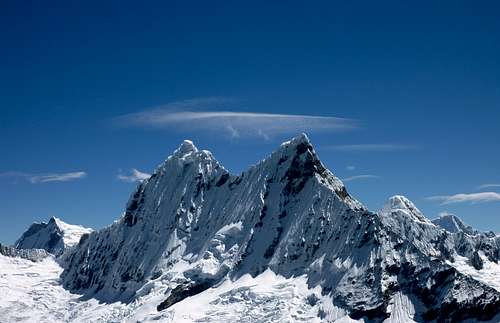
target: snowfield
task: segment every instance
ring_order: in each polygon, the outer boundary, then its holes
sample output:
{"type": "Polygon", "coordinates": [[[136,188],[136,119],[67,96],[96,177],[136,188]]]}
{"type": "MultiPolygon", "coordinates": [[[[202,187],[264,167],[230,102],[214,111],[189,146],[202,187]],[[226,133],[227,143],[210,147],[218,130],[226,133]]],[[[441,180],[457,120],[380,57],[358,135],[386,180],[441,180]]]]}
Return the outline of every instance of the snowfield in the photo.
{"type": "MultiPolygon", "coordinates": [[[[175,304],[167,310],[158,313],[156,307],[164,298],[165,286],[157,286],[146,295],[129,304],[117,302],[110,304],[100,303],[94,299],[86,300],[80,295],[70,293],[61,286],[59,277],[62,269],[53,257],[48,257],[38,263],[19,258],[0,256],[0,319],[0,323],[19,322],[56,323],[61,322],[170,322],[174,323],[191,322],[348,322],[364,322],[360,320],[351,320],[344,310],[333,305],[330,299],[321,295],[321,289],[308,289],[305,276],[287,279],[268,270],[253,278],[248,274],[233,282],[227,280],[215,287],[175,304]]],[[[414,313],[414,307],[409,299],[403,295],[398,295],[390,309],[393,314],[384,322],[415,322],[410,318],[414,313]]]]}
{"type": "Polygon", "coordinates": [[[17,322],[44,322],[48,323],[57,322],[118,322],[131,310],[121,303],[111,304],[100,304],[95,300],[82,301],[79,295],[72,294],[63,288],[59,279],[62,269],[53,257],[48,257],[39,262],[34,262],[24,259],[7,257],[0,255],[0,301],[0,322],[4,323],[17,322]]]}
{"type": "Polygon", "coordinates": [[[467,258],[459,256],[455,257],[454,262],[448,262],[449,265],[455,268],[460,272],[496,289],[496,290],[500,292],[500,264],[489,261],[484,255],[480,253],[480,256],[484,263],[484,267],[480,270],[475,269],[470,263],[467,258]]]}

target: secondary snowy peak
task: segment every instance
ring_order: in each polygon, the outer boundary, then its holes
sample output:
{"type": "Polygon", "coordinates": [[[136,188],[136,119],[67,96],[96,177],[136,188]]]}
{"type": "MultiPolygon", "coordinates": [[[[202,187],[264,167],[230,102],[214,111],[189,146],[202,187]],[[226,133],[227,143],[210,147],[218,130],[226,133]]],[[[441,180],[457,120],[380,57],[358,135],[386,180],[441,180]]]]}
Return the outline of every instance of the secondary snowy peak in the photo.
{"type": "Polygon", "coordinates": [[[163,163],[159,165],[150,178],[152,180],[157,177],[166,176],[171,176],[166,173],[168,168],[169,174],[176,172],[180,169],[183,173],[190,164],[194,172],[199,170],[201,172],[210,172],[215,169],[223,169],[208,150],[200,150],[189,140],[184,140],[174,152],[170,155],[167,158],[163,163]]]}
{"type": "Polygon", "coordinates": [[[431,221],[436,225],[442,228],[451,233],[464,232],[473,235],[479,233],[471,227],[467,225],[459,218],[453,214],[442,214],[437,218],[431,221]]]}
{"type": "Polygon", "coordinates": [[[415,220],[425,222],[430,222],[417,207],[409,199],[404,196],[400,195],[396,195],[389,198],[380,212],[383,215],[390,215],[394,213],[397,213],[405,215],[415,220]]]}
{"type": "Polygon", "coordinates": [[[81,235],[88,234],[94,230],[77,225],[70,225],[55,217],[51,217],[48,223],[33,223],[22,235],[19,240],[16,241],[15,246],[18,249],[43,249],[57,256],[61,255],[65,250],[79,243],[81,235]]]}
{"type": "Polygon", "coordinates": [[[192,141],[188,140],[184,140],[179,147],[175,150],[173,155],[179,157],[185,156],[185,155],[198,152],[198,150],[195,146],[192,141]]]}

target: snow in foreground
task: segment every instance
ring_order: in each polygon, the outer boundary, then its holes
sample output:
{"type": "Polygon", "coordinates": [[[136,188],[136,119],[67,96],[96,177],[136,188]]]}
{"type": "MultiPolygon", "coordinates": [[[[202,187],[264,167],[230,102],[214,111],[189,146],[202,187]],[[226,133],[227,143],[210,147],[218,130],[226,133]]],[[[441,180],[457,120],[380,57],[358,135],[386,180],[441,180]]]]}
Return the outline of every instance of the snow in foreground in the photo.
{"type": "MultiPolygon", "coordinates": [[[[59,277],[62,269],[51,256],[38,262],[17,258],[0,256],[0,322],[145,322],[150,321],[173,322],[317,322],[325,321],[334,322],[356,322],[348,317],[343,310],[332,305],[329,297],[322,297],[319,288],[308,289],[305,277],[286,279],[268,270],[254,278],[247,274],[234,282],[226,281],[197,295],[186,299],[161,312],[156,311],[156,307],[165,297],[166,286],[160,284],[152,288],[149,293],[130,304],[117,303],[109,304],[100,303],[94,299],[84,300],[78,295],[69,292],[61,287],[59,277]]],[[[404,295],[400,295],[392,306],[393,317],[386,321],[411,322],[410,316],[414,313],[413,305],[404,295]]]]}
{"type": "Polygon", "coordinates": [[[94,300],[84,301],[79,300],[80,296],[71,293],[62,288],[59,281],[59,276],[62,270],[52,257],[48,257],[39,262],[34,262],[25,259],[0,256],[0,304],[0,322],[71,322],[75,321],[96,322],[108,322],[119,321],[118,317],[123,317],[128,310],[124,305],[119,304],[103,305],[94,300]]]}

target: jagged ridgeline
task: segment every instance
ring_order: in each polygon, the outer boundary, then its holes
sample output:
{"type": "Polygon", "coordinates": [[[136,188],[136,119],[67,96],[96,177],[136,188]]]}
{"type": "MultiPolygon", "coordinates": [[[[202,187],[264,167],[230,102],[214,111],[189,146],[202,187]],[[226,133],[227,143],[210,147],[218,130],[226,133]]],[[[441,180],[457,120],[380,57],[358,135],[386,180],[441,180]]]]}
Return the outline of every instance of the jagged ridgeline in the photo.
{"type": "MultiPolygon", "coordinates": [[[[169,281],[173,288],[158,307],[160,311],[189,296],[200,293],[224,280],[238,278],[245,274],[258,275],[267,269],[286,277],[306,275],[309,287],[320,286],[323,295],[330,297],[334,305],[346,310],[353,319],[383,320],[388,317],[394,299],[404,297],[415,309],[415,320],[444,320],[457,321],[469,318],[492,319],[500,310],[500,293],[488,285],[464,275],[450,265],[456,257],[465,257],[476,263],[486,261],[499,262],[499,237],[480,234],[449,233],[430,221],[405,197],[393,197],[380,213],[371,212],[349,194],[342,182],[322,164],[307,137],[302,135],[283,144],[268,157],[238,176],[231,174],[216,161],[210,152],[198,149],[187,140],[134,191],[121,218],[108,227],[84,236],[69,256],[62,278],[65,288],[107,301],[132,301],[149,281],[169,281]]],[[[328,320],[327,313],[318,313],[323,319],[328,320]]]]}

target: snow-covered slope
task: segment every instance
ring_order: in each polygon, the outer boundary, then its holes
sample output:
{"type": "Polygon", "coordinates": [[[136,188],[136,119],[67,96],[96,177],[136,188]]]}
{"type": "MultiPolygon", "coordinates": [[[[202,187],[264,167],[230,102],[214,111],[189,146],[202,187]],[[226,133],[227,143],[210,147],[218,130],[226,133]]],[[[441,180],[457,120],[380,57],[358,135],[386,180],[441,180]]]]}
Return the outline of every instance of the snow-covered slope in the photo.
{"type": "Polygon", "coordinates": [[[82,235],[92,233],[92,229],[87,228],[77,225],[70,225],[55,217],[51,217],[48,223],[45,222],[32,224],[15,243],[15,247],[18,249],[43,249],[57,256],[61,255],[64,251],[78,243],[82,235]]]}
{"type": "Polygon", "coordinates": [[[278,150],[239,176],[229,174],[208,151],[199,151],[190,141],[185,141],[149,178],[139,185],[128,203],[124,215],[111,226],[89,235],[71,256],[62,277],[65,288],[107,301],[133,300],[158,284],[163,285],[165,295],[157,310],[167,310],[187,298],[200,294],[228,279],[236,280],[248,274],[256,276],[268,270],[286,278],[306,276],[308,288],[320,288],[322,295],[328,296],[334,306],[343,310],[353,319],[383,320],[389,318],[396,304],[411,304],[412,310],[407,309],[415,319],[464,319],[470,317],[489,319],[500,310],[500,294],[495,289],[459,271],[448,263],[458,256],[472,260],[480,252],[492,262],[498,262],[498,242],[484,237],[480,243],[473,237],[452,235],[433,224],[406,198],[399,196],[391,198],[380,213],[373,213],[349,195],[342,182],[323,166],[306,136],[302,135],[281,145],[278,150]]]}

